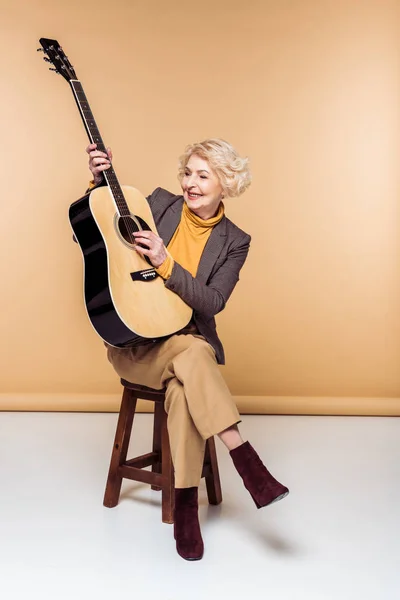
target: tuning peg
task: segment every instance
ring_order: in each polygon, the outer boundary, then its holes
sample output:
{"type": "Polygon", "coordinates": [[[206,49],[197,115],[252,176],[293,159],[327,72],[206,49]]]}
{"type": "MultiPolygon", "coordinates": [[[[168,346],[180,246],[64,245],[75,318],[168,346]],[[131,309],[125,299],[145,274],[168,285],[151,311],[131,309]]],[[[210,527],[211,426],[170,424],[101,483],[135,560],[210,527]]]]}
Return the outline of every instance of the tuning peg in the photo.
{"type": "Polygon", "coordinates": [[[44,52],[44,49],[43,48],[39,48],[38,47],[37,52],[44,52]]]}
{"type": "Polygon", "coordinates": [[[43,59],[44,61],[52,63],[52,61],[47,57],[43,57],[43,59]]]}
{"type": "Polygon", "coordinates": [[[57,72],[57,69],[55,68],[49,68],[50,71],[54,71],[57,72]]]}

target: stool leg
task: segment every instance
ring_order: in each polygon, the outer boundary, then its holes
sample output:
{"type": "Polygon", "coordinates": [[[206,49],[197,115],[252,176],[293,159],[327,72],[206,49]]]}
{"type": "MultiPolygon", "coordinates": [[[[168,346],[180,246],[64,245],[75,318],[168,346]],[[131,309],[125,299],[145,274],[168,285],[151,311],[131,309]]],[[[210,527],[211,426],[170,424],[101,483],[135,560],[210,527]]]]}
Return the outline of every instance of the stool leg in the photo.
{"type": "Polygon", "coordinates": [[[109,472],[105,492],[103,504],[107,507],[115,507],[118,503],[122,482],[122,477],[119,473],[119,466],[126,461],[127,454],[135,411],[137,400],[135,393],[125,387],[124,389],[114,443],[111,458],[109,472]]]}
{"type": "Polygon", "coordinates": [[[172,524],[174,521],[174,503],[175,499],[174,490],[174,470],[171,455],[169,439],[167,427],[167,414],[162,406],[163,410],[161,429],[162,457],[162,475],[163,479],[162,492],[162,522],[172,524]]]}
{"type": "MultiPolygon", "coordinates": [[[[154,463],[153,462],[152,471],[154,473],[162,473],[162,465],[161,461],[162,451],[162,424],[164,416],[164,407],[162,402],[155,402],[154,411],[154,418],[153,441],[153,452],[156,452],[159,456],[160,460],[154,463]]],[[[161,487],[152,485],[151,488],[153,490],[160,491],[161,487]]]]}
{"type": "Polygon", "coordinates": [[[214,437],[210,437],[206,442],[205,457],[205,463],[210,465],[210,475],[206,476],[206,484],[208,499],[210,504],[217,505],[222,502],[222,496],[218,465],[214,437]]]}

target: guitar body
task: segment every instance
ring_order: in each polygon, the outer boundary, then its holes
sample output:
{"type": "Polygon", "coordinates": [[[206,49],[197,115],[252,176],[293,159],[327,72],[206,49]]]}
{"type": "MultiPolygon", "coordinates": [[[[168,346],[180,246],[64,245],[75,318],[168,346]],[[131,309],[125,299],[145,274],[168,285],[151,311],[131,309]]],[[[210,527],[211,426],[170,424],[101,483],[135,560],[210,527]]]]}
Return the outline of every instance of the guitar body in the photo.
{"type": "Polygon", "coordinates": [[[135,222],[139,222],[142,229],[152,229],[156,234],[156,228],[150,208],[146,200],[139,191],[134,188],[126,186],[122,188],[126,203],[135,220],[121,219],[108,186],[98,188],[71,205],[69,215],[72,228],[83,253],[84,263],[84,295],[88,316],[94,328],[101,338],[109,344],[118,347],[127,347],[141,344],[171,335],[187,325],[192,317],[192,309],[182,301],[179,296],[165,287],[162,278],[157,275],[151,267],[132,247],[132,238],[126,230],[126,222],[131,230],[136,231],[135,222]]]}

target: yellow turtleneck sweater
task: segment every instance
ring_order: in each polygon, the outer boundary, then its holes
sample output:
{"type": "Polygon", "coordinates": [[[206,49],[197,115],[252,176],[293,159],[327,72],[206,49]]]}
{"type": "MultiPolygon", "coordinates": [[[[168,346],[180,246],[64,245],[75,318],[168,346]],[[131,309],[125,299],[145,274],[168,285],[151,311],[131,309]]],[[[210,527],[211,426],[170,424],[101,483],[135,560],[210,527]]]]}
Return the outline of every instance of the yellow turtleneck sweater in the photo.
{"type": "MultiPolygon", "coordinates": [[[[210,219],[204,220],[199,217],[189,209],[185,203],[184,203],[180,222],[174,234],[167,247],[168,255],[160,267],[155,269],[160,276],[164,279],[168,279],[171,275],[175,260],[195,278],[202,253],[215,225],[220,222],[224,215],[224,206],[221,201],[217,214],[210,219]]],[[[93,188],[95,184],[92,180],[89,185],[89,189],[93,188]]]]}
{"type": "Polygon", "coordinates": [[[204,220],[199,217],[189,209],[185,203],[184,203],[180,222],[174,234],[167,247],[169,255],[156,271],[164,279],[168,279],[171,275],[174,263],[174,259],[195,278],[202,253],[214,226],[221,221],[224,215],[224,206],[221,201],[217,214],[210,219],[204,220]]]}

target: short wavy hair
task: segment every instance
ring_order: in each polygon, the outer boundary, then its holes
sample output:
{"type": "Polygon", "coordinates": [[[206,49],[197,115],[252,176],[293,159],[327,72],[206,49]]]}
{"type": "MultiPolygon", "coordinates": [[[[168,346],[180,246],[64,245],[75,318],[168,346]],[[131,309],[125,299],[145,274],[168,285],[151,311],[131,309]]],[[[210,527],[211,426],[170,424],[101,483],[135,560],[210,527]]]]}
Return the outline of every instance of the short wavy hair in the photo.
{"type": "Polygon", "coordinates": [[[216,138],[210,138],[200,142],[188,145],[185,149],[184,153],[179,159],[179,165],[178,178],[180,182],[184,176],[187,163],[192,155],[196,155],[208,162],[210,166],[216,173],[226,196],[231,197],[235,197],[239,196],[249,187],[252,178],[248,164],[249,158],[241,158],[231,144],[222,139],[216,138]]]}

